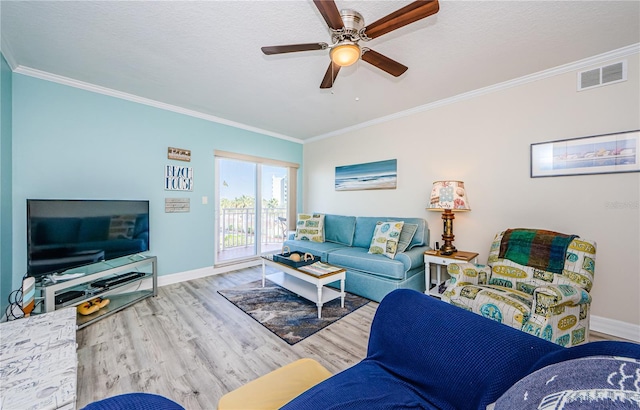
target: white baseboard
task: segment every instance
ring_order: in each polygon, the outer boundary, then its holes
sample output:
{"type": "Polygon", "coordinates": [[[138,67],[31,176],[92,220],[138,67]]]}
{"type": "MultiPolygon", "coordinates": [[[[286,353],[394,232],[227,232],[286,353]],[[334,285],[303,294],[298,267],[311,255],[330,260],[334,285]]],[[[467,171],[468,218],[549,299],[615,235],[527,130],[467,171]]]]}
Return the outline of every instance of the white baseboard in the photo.
{"type": "Polygon", "coordinates": [[[640,325],[636,325],[612,319],[591,315],[590,318],[590,329],[594,331],[618,337],[637,342],[640,342],[640,325]]]}
{"type": "Polygon", "coordinates": [[[216,268],[212,267],[199,268],[194,270],[159,276],[158,279],[158,286],[164,286],[172,284],[219,274],[242,269],[254,266],[257,266],[261,264],[261,260],[259,259],[254,260],[241,263],[216,268]]]}

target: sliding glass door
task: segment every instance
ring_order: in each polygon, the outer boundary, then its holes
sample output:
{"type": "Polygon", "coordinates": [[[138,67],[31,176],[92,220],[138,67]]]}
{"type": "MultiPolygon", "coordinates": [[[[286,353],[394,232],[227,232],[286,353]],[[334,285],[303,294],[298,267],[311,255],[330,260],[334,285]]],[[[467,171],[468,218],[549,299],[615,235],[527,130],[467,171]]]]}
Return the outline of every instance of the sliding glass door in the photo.
{"type": "Polygon", "coordinates": [[[223,262],[231,260],[251,257],[257,255],[257,248],[255,239],[256,227],[256,177],[257,165],[253,163],[223,158],[218,160],[218,198],[219,222],[217,242],[218,248],[217,262],[223,262]]]}
{"type": "Polygon", "coordinates": [[[261,168],[262,193],[261,198],[261,223],[262,231],[260,247],[262,253],[269,253],[281,249],[287,230],[288,200],[288,169],[284,167],[279,167],[266,165],[262,165],[261,168]]]}
{"type": "Polygon", "coordinates": [[[216,201],[216,265],[236,262],[257,257],[261,253],[280,251],[287,231],[289,196],[289,168],[266,164],[253,160],[247,160],[223,157],[216,157],[217,190],[216,201]]]}

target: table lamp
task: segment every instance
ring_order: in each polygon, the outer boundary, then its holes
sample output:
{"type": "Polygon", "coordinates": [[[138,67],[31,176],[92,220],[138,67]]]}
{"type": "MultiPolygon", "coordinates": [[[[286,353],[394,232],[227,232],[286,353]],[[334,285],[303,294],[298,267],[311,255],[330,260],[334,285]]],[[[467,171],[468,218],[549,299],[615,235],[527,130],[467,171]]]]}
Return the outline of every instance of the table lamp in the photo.
{"type": "Polygon", "coordinates": [[[462,181],[435,181],[432,187],[428,209],[434,211],[444,211],[442,215],[443,225],[443,230],[442,239],[444,243],[440,248],[441,255],[450,255],[457,251],[452,242],[454,241],[453,227],[454,211],[469,211],[470,209],[466,195],[466,190],[462,181]]]}

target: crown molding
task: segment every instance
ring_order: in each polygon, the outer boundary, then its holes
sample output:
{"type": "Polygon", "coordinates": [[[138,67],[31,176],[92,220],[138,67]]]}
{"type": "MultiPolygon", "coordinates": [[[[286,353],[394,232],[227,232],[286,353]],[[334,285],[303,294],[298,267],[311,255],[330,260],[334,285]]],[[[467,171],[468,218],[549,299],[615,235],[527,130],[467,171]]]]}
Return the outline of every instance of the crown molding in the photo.
{"type": "Polygon", "coordinates": [[[640,43],[636,43],[631,45],[614,50],[581,60],[531,74],[515,79],[482,88],[448,98],[423,105],[382,117],[341,129],[307,139],[305,143],[313,142],[347,133],[419,113],[491,93],[523,85],[532,82],[570,72],[585,69],[591,66],[600,65],[609,61],[623,58],[640,53],[640,43]]]}
{"type": "Polygon", "coordinates": [[[189,116],[257,133],[297,143],[302,144],[302,140],[281,134],[218,117],[192,110],[119,91],[85,82],[27,67],[19,65],[12,70],[16,73],[77,88],[84,90],[117,98],[189,116]]]}
{"type": "Polygon", "coordinates": [[[531,74],[515,79],[482,88],[385,116],[303,140],[207,114],[172,105],[84,82],[20,65],[16,63],[8,43],[2,38],[1,47],[4,56],[12,70],[17,73],[97,93],[146,105],[237,128],[301,144],[309,143],[344,134],[434,109],[491,93],[504,90],[569,72],[581,70],[613,60],[623,58],[640,53],[640,43],[634,44],[581,60],[531,74]]]}
{"type": "Polygon", "coordinates": [[[14,71],[17,67],[18,66],[13,55],[12,49],[11,48],[7,40],[6,41],[6,36],[5,36],[0,39],[0,47],[2,54],[7,62],[11,70],[14,71]]]}

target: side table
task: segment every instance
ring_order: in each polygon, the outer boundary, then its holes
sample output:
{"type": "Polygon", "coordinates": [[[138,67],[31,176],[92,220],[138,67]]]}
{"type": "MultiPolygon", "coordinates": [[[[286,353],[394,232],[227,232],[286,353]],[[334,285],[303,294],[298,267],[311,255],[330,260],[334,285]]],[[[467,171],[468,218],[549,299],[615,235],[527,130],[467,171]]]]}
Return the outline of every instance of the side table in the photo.
{"type": "Polygon", "coordinates": [[[449,276],[445,271],[446,279],[443,275],[442,266],[446,266],[452,263],[465,262],[477,263],[477,256],[480,254],[473,252],[457,251],[450,255],[442,255],[439,250],[424,251],[425,274],[426,289],[424,293],[440,299],[442,295],[439,291],[440,285],[448,279],[449,276]],[[431,264],[436,265],[436,275],[435,282],[431,280],[431,264]],[[430,284],[434,284],[434,286],[430,288],[430,284]]]}

